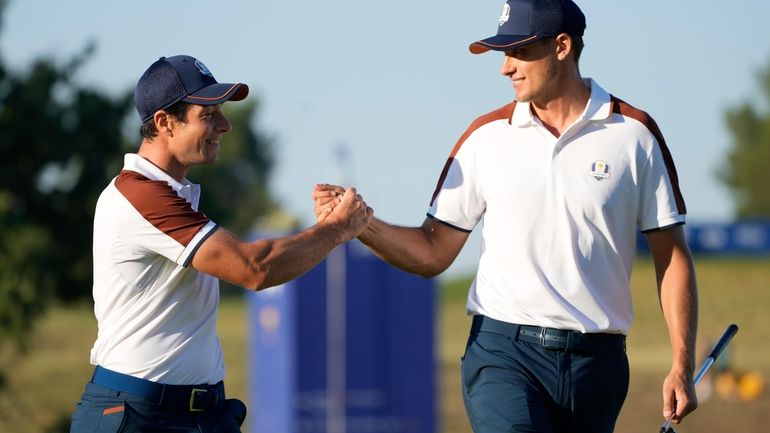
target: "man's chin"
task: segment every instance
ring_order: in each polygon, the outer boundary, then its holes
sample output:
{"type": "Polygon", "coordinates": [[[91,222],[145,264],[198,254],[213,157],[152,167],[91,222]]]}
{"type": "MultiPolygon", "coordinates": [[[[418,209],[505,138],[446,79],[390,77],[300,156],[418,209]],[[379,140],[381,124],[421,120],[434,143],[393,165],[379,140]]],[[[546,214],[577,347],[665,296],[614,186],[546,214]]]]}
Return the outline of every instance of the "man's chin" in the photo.
{"type": "Polygon", "coordinates": [[[213,164],[217,162],[219,158],[219,152],[217,152],[213,154],[206,155],[204,161],[203,160],[202,164],[210,165],[213,164]]]}

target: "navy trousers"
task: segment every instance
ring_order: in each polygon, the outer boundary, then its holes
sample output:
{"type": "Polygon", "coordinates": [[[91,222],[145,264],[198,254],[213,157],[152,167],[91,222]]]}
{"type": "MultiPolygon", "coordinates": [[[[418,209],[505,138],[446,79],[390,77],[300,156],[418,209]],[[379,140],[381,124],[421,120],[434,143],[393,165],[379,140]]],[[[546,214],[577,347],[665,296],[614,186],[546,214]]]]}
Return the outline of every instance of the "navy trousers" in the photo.
{"type": "Polygon", "coordinates": [[[463,396],[470,422],[474,433],[611,433],[628,390],[629,372],[624,335],[582,334],[571,331],[548,330],[504,323],[476,315],[461,364],[463,396]]]}
{"type": "Polygon", "coordinates": [[[234,399],[222,400],[206,410],[193,412],[183,407],[169,407],[141,397],[93,383],[88,383],[72,418],[71,433],[130,433],[143,432],[166,433],[240,433],[240,427],[246,415],[246,407],[241,401],[234,399]]]}

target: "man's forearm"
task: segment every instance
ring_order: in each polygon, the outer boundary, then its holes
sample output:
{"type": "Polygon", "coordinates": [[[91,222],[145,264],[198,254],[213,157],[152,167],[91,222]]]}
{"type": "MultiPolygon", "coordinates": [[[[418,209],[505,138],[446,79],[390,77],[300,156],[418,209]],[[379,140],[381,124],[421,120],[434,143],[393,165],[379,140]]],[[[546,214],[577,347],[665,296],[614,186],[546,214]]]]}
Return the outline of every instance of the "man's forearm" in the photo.
{"type": "Polygon", "coordinates": [[[660,299],[665,319],[667,323],[672,353],[672,368],[681,370],[685,374],[691,378],[695,365],[695,350],[698,314],[698,302],[696,285],[692,260],[687,253],[679,249],[675,249],[660,282],[660,299]]]}
{"type": "Polygon", "coordinates": [[[253,245],[252,265],[259,270],[255,274],[261,277],[257,282],[255,288],[259,290],[281,284],[298,277],[311,269],[323,260],[332,249],[346,240],[341,231],[332,227],[316,225],[302,232],[288,236],[274,239],[256,241],[253,245]]]}
{"type": "Polygon", "coordinates": [[[420,227],[407,227],[395,226],[373,218],[366,230],[359,235],[359,240],[369,247],[375,255],[384,261],[404,271],[428,277],[434,276],[446,269],[437,261],[438,257],[433,251],[430,241],[420,227]]]}

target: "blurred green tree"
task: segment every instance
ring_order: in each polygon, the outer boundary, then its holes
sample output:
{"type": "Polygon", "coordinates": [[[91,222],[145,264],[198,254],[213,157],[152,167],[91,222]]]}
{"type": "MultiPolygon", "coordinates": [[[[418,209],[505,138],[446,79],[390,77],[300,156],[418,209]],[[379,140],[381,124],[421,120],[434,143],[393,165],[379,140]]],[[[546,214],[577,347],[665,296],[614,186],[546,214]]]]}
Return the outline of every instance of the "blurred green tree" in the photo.
{"type": "Polygon", "coordinates": [[[64,65],[58,65],[51,59],[36,60],[27,72],[19,73],[3,68],[0,77],[0,151],[6,162],[0,173],[0,323],[0,335],[10,336],[21,343],[35,316],[41,312],[52,295],[68,301],[87,294],[91,275],[91,220],[95,203],[101,190],[118,169],[123,147],[123,120],[130,106],[129,94],[113,98],[76,84],[73,79],[79,68],[94,51],[91,45],[64,65]]]}
{"type": "Polygon", "coordinates": [[[770,218],[770,171],[767,167],[770,160],[770,93],[770,63],[768,66],[757,75],[759,87],[758,101],[748,101],[727,110],[725,114],[726,123],[731,134],[733,143],[727,159],[717,173],[718,178],[732,191],[735,198],[737,218],[770,218]]]}
{"type": "MultiPolygon", "coordinates": [[[[140,140],[138,123],[133,107],[133,89],[117,96],[106,95],[76,81],[79,69],[93,55],[94,47],[90,45],[71,60],[61,63],[45,58],[34,61],[27,71],[11,71],[0,56],[0,151],[5,161],[0,172],[0,345],[12,341],[23,347],[34,320],[52,299],[68,302],[90,296],[92,280],[92,223],[95,204],[101,191],[121,169],[124,152],[135,151],[140,140]],[[127,139],[127,125],[133,129],[127,139]]],[[[201,209],[223,226],[240,233],[249,228],[255,219],[264,215],[274,207],[267,187],[272,158],[270,140],[250,127],[258,106],[253,95],[248,102],[225,105],[234,129],[224,137],[220,162],[191,173],[192,180],[203,185],[201,209]]],[[[7,1],[0,0],[0,28],[7,1]]]]}

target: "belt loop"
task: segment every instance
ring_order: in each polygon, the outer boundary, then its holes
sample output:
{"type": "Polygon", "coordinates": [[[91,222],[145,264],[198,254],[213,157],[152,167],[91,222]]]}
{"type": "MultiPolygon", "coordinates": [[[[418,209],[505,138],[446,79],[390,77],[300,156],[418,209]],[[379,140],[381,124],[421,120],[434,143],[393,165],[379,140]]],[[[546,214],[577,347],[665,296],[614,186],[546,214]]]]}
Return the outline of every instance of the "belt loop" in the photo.
{"type": "Polygon", "coordinates": [[[566,352],[571,352],[574,346],[574,341],[576,333],[577,332],[571,331],[566,333],[568,334],[567,335],[565,349],[566,352]]]}
{"type": "Polygon", "coordinates": [[[520,331],[521,325],[517,324],[513,324],[512,327],[512,335],[511,337],[513,342],[515,342],[519,340],[520,331]]]}
{"type": "Polygon", "coordinates": [[[482,326],[483,320],[483,316],[481,315],[474,315],[472,319],[471,329],[471,333],[480,331],[482,326]]]}

